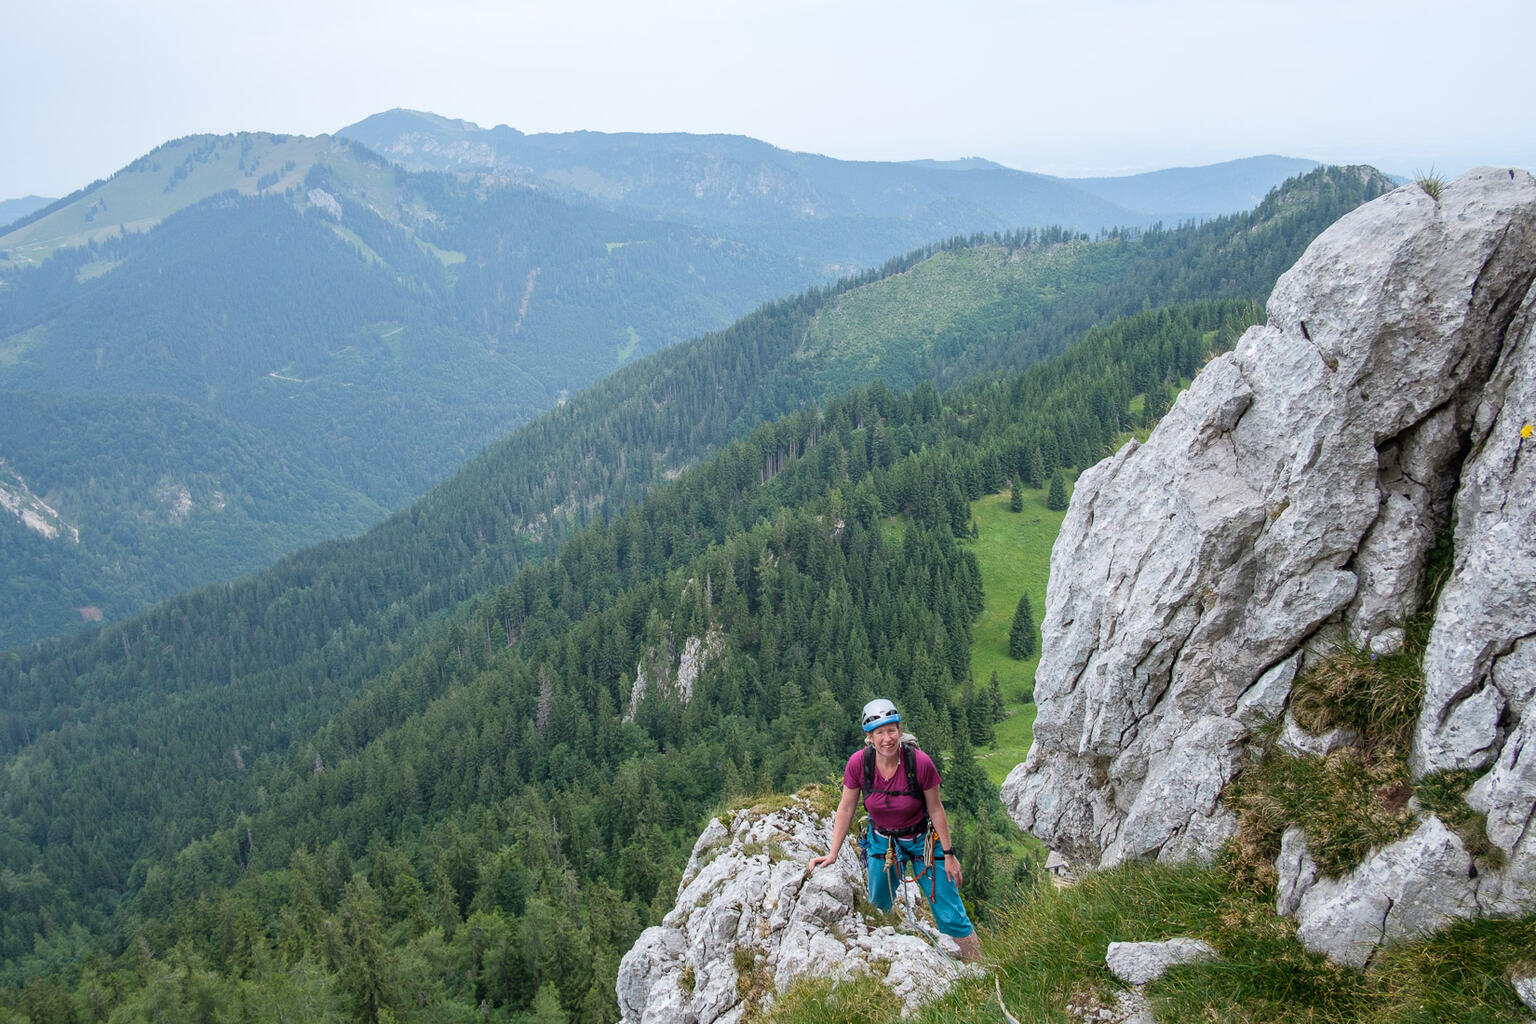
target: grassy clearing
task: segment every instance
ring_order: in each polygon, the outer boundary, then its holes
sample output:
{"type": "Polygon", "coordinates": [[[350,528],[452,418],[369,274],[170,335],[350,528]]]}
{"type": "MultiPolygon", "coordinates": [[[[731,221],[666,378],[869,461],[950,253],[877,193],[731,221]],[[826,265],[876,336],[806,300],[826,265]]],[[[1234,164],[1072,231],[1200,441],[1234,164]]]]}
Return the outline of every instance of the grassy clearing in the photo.
{"type": "Polygon", "coordinates": [[[991,781],[1000,784],[1012,767],[1024,759],[1032,740],[1034,675],[1039,655],[1020,662],[1008,656],[1008,637],[1020,594],[1028,591],[1036,618],[1036,629],[1044,609],[1050,552],[1064,515],[1045,508],[1046,490],[1024,489],[1024,511],[1010,512],[1008,492],[987,496],[971,503],[980,536],[970,543],[981,568],[985,606],[974,628],[971,661],[972,672],[978,691],[985,688],[995,670],[1009,717],[996,725],[996,747],[976,752],[991,781]]]}
{"type": "Polygon", "coordinates": [[[850,365],[873,366],[881,361],[883,351],[891,346],[921,352],[949,323],[1000,297],[1002,283],[1022,273],[1022,269],[1010,266],[1003,250],[987,248],[953,252],[941,252],[907,271],[844,294],[818,316],[807,339],[808,348],[834,350],[850,365]]]}

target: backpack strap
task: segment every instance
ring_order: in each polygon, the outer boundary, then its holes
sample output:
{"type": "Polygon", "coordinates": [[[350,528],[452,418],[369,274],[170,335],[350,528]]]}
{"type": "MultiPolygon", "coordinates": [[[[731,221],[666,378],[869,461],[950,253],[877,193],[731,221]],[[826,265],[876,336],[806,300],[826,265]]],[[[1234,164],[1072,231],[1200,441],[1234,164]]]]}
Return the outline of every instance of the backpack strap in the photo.
{"type": "Polygon", "coordinates": [[[901,748],[902,760],[906,776],[909,794],[921,800],[923,799],[923,792],[918,782],[916,760],[915,753],[916,749],[915,745],[903,744],[901,748]]]}

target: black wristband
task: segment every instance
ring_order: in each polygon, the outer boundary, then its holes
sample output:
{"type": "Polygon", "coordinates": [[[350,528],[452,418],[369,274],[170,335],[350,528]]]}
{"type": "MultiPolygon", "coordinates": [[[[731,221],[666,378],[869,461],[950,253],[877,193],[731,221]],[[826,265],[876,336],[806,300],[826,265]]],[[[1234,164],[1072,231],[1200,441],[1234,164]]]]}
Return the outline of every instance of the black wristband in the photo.
{"type": "Polygon", "coordinates": [[[951,847],[943,848],[943,852],[947,855],[953,855],[955,850],[951,847]]]}

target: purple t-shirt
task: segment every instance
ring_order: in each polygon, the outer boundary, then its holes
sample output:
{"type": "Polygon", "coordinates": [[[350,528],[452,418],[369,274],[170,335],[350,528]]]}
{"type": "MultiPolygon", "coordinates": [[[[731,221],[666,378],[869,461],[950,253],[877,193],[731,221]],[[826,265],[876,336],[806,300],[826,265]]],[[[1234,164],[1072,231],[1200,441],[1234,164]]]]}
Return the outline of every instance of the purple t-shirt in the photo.
{"type": "MultiPolygon", "coordinates": [[[[894,773],[890,778],[883,778],[877,764],[874,775],[872,791],[865,800],[865,807],[875,828],[884,832],[898,832],[918,824],[926,814],[925,800],[909,795],[905,770],[899,762],[894,773]]],[[[914,749],[917,782],[924,792],[940,786],[941,779],[933,762],[921,749],[914,749]]],[[[863,760],[866,750],[873,756],[873,748],[867,746],[851,756],[845,768],[844,786],[858,791],[863,789],[863,760]]]]}

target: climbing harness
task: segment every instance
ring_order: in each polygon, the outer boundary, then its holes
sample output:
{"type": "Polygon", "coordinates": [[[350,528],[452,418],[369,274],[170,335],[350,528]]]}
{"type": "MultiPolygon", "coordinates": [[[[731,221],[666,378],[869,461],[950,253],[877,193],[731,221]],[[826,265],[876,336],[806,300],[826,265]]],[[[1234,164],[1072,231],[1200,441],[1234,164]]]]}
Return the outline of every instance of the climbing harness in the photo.
{"type": "MultiPolygon", "coordinates": [[[[938,951],[958,979],[964,975],[962,967],[943,947],[936,932],[923,923],[913,907],[912,888],[920,884],[923,876],[937,870],[934,852],[937,836],[930,823],[925,837],[922,870],[917,871],[915,858],[905,850],[901,850],[895,837],[879,833],[887,839],[887,846],[883,861],[883,867],[889,879],[902,888],[902,907],[904,922],[908,930],[922,938],[938,951]],[[903,862],[916,872],[909,876],[902,867],[903,862]]],[[[860,852],[861,862],[867,865],[873,836],[877,831],[866,820],[866,827],[855,832],[855,842],[860,852]]],[[[992,970],[996,1000],[1005,1019],[1011,1024],[1020,1024],[1019,1019],[1010,1012],[1003,998],[1000,982],[1000,972],[992,970]]],[[[936,874],[930,881],[930,893],[936,890],[936,874]]]]}
{"type": "Polygon", "coordinates": [[[935,852],[937,834],[929,822],[926,827],[920,869],[916,857],[900,845],[899,837],[885,833],[868,826],[869,840],[862,834],[857,841],[866,864],[872,836],[877,834],[886,840],[886,849],[883,860],[883,866],[888,886],[894,894],[899,885],[902,895],[902,907],[906,924],[938,951],[958,974],[960,967],[942,946],[936,933],[920,920],[914,909],[912,891],[914,887],[920,889],[924,877],[928,877],[930,906],[936,899],[937,871],[935,852]]]}

